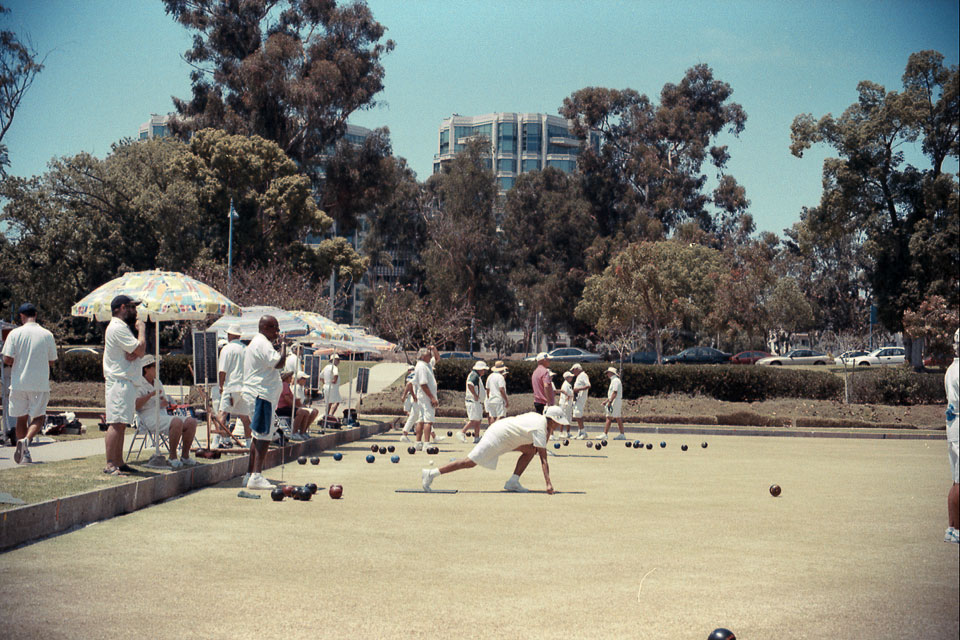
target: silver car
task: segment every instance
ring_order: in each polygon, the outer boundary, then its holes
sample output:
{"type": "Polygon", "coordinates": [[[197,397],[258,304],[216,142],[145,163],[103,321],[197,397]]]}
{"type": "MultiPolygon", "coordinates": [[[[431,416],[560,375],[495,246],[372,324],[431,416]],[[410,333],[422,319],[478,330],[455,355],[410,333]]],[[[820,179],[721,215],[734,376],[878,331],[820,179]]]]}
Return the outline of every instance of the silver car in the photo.
{"type": "Polygon", "coordinates": [[[853,362],[855,366],[887,366],[903,364],[905,361],[905,349],[901,347],[881,347],[866,355],[855,358],[853,362]]]}
{"type": "Polygon", "coordinates": [[[782,356],[773,356],[761,359],[756,362],[757,365],[775,366],[788,365],[825,365],[831,358],[827,354],[809,349],[795,349],[782,356]]]}

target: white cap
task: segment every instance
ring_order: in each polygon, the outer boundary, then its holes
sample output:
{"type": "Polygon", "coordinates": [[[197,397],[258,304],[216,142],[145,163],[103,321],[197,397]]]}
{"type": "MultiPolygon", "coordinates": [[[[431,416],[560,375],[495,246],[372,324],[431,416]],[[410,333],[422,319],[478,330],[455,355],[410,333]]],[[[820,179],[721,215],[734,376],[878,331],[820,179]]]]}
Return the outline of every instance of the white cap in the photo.
{"type": "Polygon", "coordinates": [[[340,358],[339,354],[335,353],[330,356],[331,361],[332,360],[336,360],[339,361],[340,359],[340,358]]]}
{"type": "Polygon", "coordinates": [[[539,352],[536,358],[536,361],[547,360],[545,359],[550,359],[549,353],[545,352],[539,352]]]}
{"type": "Polygon", "coordinates": [[[569,371],[564,371],[562,375],[565,379],[568,378],[574,378],[575,376],[572,371],[567,370],[569,371]]]}
{"type": "Polygon", "coordinates": [[[575,363],[571,366],[570,371],[582,370],[582,365],[579,363],[575,363]]]}
{"type": "Polygon", "coordinates": [[[227,327],[226,334],[229,335],[242,336],[241,330],[239,324],[233,324],[227,327]]]}
{"type": "Polygon", "coordinates": [[[545,417],[564,426],[570,426],[570,423],[564,414],[563,410],[556,406],[550,406],[545,409],[544,414],[545,417]]]}
{"type": "Polygon", "coordinates": [[[156,363],[156,359],[152,354],[148,354],[142,357],[140,361],[140,365],[141,369],[156,363]]]}
{"type": "Polygon", "coordinates": [[[488,370],[489,368],[487,364],[482,360],[478,360],[473,367],[474,372],[475,371],[488,370]]]}

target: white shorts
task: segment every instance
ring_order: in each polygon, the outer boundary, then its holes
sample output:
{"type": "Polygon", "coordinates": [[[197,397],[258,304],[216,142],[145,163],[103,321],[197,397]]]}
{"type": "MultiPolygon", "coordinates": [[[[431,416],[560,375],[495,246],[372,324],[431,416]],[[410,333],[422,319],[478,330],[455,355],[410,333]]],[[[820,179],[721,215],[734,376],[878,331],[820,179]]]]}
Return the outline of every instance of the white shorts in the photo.
{"type": "Polygon", "coordinates": [[[435,423],[435,409],[428,398],[424,397],[423,401],[418,401],[420,417],[419,418],[419,422],[428,423],[435,423]]]}
{"type": "Polygon", "coordinates": [[[951,442],[948,442],[948,456],[952,474],[954,484],[960,483],[960,443],[955,441],[951,442]]]}
{"type": "Polygon", "coordinates": [[[245,417],[249,418],[252,412],[252,407],[244,398],[244,394],[240,392],[225,392],[220,398],[219,412],[229,414],[236,417],[245,417]]]}
{"type": "Polygon", "coordinates": [[[588,395],[588,391],[583,391],[578,398],[575,403],[572,410],[572,418],[583,418],[585,407],[587,400],[588,395]]]}
{"type": "Polygon", "coordinates": [[[324,401],[328,404],[333,404],[342,402],[341,396],[339,390],[339,386],[335,384],[331,384],[323,386],[324,401]]]}
{"type": "Polygon", "coordinates": [[[503,400],[500,398],[494,398],[492,397],[487,400],[486,406],[488,414],[491,418],[498,419],[506,416],[506,409],[503,400]]]}
{"type": "Polygon", "coordinates": [[[605,413],[606,417],[613,418],[622,418],[622,402],[614,402],[614,403],[606,405],[605,409],[605,413]]]}
{"type": "MultiPolygon", "coordinates": [[[[154,422],[154,417],[151,412],[145,413],[138,413],[139,425],[138,431],[144,431],[157,432],[157,428],[154,422]]],[[[164,435],[169,435],[169,428],[173,418],[174,417],[169,415],[165,409],[162,409],[157,416],[159,423],[159,432],[164,435]]]]}
{"type": "Polygon", "coordinates": [[[484,411],[483,404],[478,402],[465,402],[467,417],[467,421],[478,421],[482,420],[484,411]]]}
{"type": "Polygon", "coordinates": [[[488,429],[481,439],[467,455],[469,459],[478,465],[492,470],[496,469],[499,457],[504,454],[514,450],[508,443],[504,442],[494,434],[491,436],[487,436],[491,433],[488,429]]]}
{"type": "Polygon", "coordinates": [[[49,392],[20,391],[11,391],[9,398],[9,405],[10,416],[16,418],[24,416],[28,416],[30,420],[40,417],[45,417],[50,394],[49,392]]]}
{"type": "Polygon", "coordinates": [[[572,401],[566,403],[564,407],[562,407],[563,413],[568,422],[572,422],[573,418],[574,404],[572,401]]]}
{"type": "Polygon", "coordinates": [[[136,412],[135,406],[137,395],[135,386],[131,381],[123,379],[106,380],[105,395],[106,420],[107,424],[125,424],[130,425],[134,423],[136,412]]]}

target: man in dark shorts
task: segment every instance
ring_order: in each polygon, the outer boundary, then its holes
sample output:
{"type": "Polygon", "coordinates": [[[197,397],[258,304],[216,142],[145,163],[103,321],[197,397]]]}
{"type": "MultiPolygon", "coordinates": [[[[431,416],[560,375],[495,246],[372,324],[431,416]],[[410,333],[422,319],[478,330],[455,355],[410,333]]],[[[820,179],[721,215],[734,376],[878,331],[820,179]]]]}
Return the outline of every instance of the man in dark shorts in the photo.
{"type": "Polygon", "coordinates": [[[262,474],[263,465],[267,451],[276,431],[275,420],[275,412],[282,388],[280,372],[285,362],[286,352],[286,344],[282,345],[278,351],[274,346],[279,336],[279,326],[275,317],[267,315],[260,318],[258,328],[259,332],[247,346],[244,357],[244,400],[253,410],[251,421],[252,438],[248,471],[241,485],[249,489],[269,490],[275,487],[262,474]]]}

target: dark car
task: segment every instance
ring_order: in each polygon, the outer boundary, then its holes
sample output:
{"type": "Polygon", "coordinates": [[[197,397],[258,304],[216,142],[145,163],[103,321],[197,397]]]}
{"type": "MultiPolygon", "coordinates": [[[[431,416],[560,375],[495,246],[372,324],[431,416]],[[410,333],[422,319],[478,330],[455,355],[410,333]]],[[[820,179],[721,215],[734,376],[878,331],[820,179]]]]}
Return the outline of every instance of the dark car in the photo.
{"type": "Polygon", "coordinates": [[[730,362],[734,364],[754,364],[762,358],[769,357],[773,354],[761,351],[743,351],[730,357],[730,362]]]}
{"type": "Polygon", "coordinates": [[[470,354],[466,352],[445,352],[440,355],[440,359],[475,359],[475,357],[470,354]]]}
{"type": "Polygon", "coordinates": [[[625,363],[640,364],[657,364],[657,355],[655,351],[638,351],[633,353],[624,360],[625,363]]]}
{"type": "Polygon", "coordinates": [[[730,354],[721,351],[713,348],[700,346],[686,349],[677,354],[664,357],[663,364],[716,364],[729,362],[730,354]]]}

